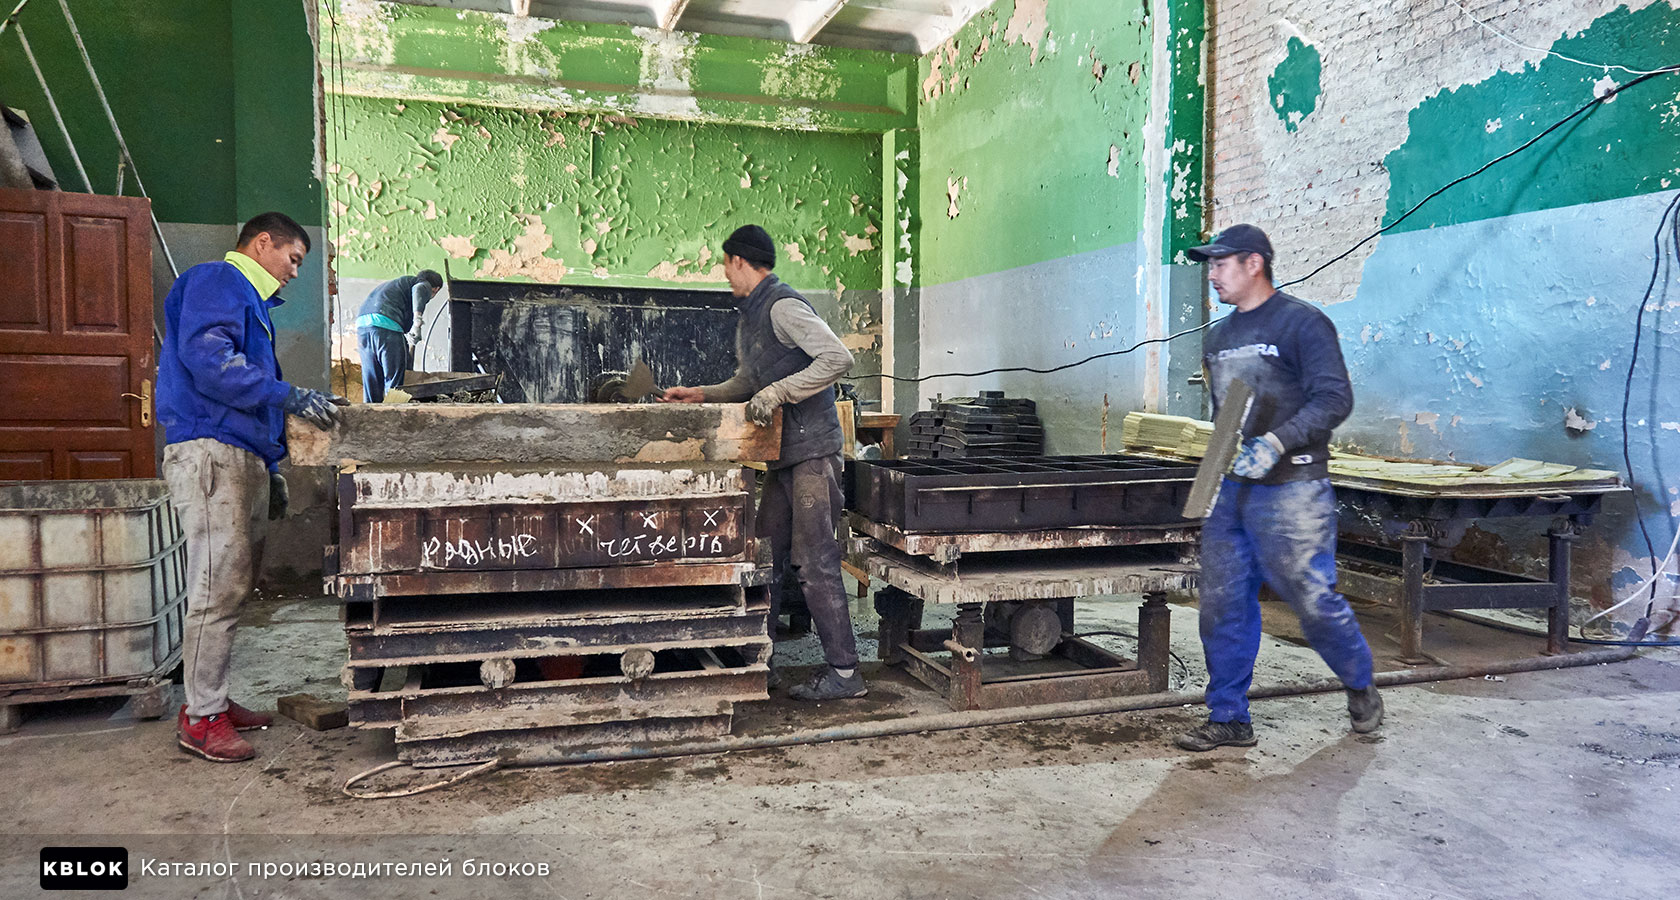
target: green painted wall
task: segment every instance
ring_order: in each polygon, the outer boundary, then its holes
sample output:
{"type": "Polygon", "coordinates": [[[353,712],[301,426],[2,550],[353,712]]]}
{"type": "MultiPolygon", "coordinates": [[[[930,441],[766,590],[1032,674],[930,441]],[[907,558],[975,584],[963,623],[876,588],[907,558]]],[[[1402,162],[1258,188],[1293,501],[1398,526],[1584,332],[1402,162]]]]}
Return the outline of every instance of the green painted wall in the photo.
{"type": "Polygon", "coordinates": [[[909,85],[913,56],[612,25],[569,22],[372,1],[358,4],[322,4],[324,59],[344,58],[334,75],[334,90],[365,96],[472,103],[519,109],[559,109],[810,130],[876,132],[914,125],[914,107],[909,85]]]}
{"type": "MultiPolygon", "coordinates": [[[[192,0],[133,0],[124,3],[72,4],[79,29],[161,221],[210,224],[232,223],[269,208],[281,208],[306,225],[323,224],[322,190],[314,178],[313,51],[302,2],[203,3],[192,0]]],[[[57,3],[33,2],[18,16],[98,194],[117,193],[118,147],[57,3]]],[[[5,103],[28,111],[62,185],[71,190],[86,190],[15,33],[0,37],[0,78],[5,103]]],[[[132,174],[126,178],[125,193],[136,194],[132,174]]]]}
{"type": "Polygon", "coordinates": [[[1163,249],[1165,263],[1189,263],[1182,251],[1202,243],[1208,218],[1205,206],[1206,174],[1206,0],[1172,0],[1167,4],[1170,66],[1167,133],[1168,161],[1163,249]]]}
{"type": "Polygon", "coordinates": [[[1289,132],[1296,132],[1303,121],[1315,111],[1321,90],[1322,59],[1317,48],[1306,43],[1300,37],[1291,37],[1286,44],[1286,55],[1267,79],[1269,97],[1273,111],[1289,132]]]}
{"type": "MultiPolygon", "coordinates": [[[[1547,137],[1531,149],[1434,199],[1395,230],[1404,231],[1662,191],[1680,183],[1680,141],[1676,141],[1675,120],[1680,114],[1680,76],[1663,75],[1634,86],[1547,137]]],[[[1408,140],[1384,159],[1391,178],[1386,221],[1392,221],[1452,177],[1469,172],[1526,141],[1595,96],[1595,92],[1635,78],[1547,56],[1543,61],[1429,98],[1410,113],[1408,140]]],[[[1657,2],[1635,13],[1621,7],[1594,21],[1591,26],[1551,44],[1554,51],[1580,60],[1614,62],[1635,70],[1653,70],[1680,60],[1680,10],[1657,2]]]]}
{"type": "MultiPolygon", "coordinates": [[[[232,4],[231,41],[234,92],[231,101],[234,131],[236,195],[233,221],[243,221],[266,210],[281,209],[305,225],[324,225],[323,187],[317,176],[317,98],[315,47],[307,22],[308,7],[300,0],[237,0],[232,4]]],[[[177,57],[179,66],[191,64],[189,57],[177,57]]],[[[181,81],[198,81],[196,72],[181,81]]]]}
{"type": "Polygon", "coordinates": [[[916,267],[921,284],[942,283],[1134,242],[1143,226],[1143,131],[1148,102],[1151,22],[1142,0],[1000,0],[920,61],[918,121],[923,162],[919,204],[922,216],[921,254],[916,267]]]}
{"type": "Polygon", "coordinates": [[[755,221],[768,229],[779,245],[778,274],[801,289],[878,291],[881,285],[881,139],[877,135],[782,132],[759,128],[349,97],[334,103],[335,118],[346,133],[329,168],[340,272],[345,277],[383,278],[423,266],[439,268],[447,252],[454,276],[653,285],[686,282],[722,285],[720,243],[735,226],[755,221]]]}
{"type": "MultiPolygon", "coordinates": [[[[130,2],[73,6],[79,29],[154,202],[154,209],[160,220],[201,223],[233,222],[235,215],[235,173],[233,13],[231,5],[190,0],[134,0],[130,2]]],[[[119,150],[57,3],[33,2],[18,17],[69,126],[96,193],[116,194],[119,150]]],[[[61,183],[71,190],[85,190],[15,34],[0,36],[0,78],[5,103],[28,111],[61,183]]],[[[128,193],[133,194],[133,178],[127,178],[128,193]]],[[[301,22],[302,7],[293,10],[301,22]]]]}

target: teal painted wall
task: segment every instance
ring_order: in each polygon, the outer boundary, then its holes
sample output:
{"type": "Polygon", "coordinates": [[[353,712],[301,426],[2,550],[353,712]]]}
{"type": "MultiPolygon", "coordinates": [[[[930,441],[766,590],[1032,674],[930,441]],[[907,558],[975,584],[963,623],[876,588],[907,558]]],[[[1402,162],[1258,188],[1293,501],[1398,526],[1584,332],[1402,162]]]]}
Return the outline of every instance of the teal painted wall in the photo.
{"type": "MultiPolygon", "coordinates": [[[[103,4],[97,12],[83,4],[77,24],[154,201],[154,210],[163,221],[208,223],[234,221],[236,150],[234,129],[235,67],[232,49],[233,11],[230,4],[207,4],[183,0],[137,0],[131,3],[103,4]]],[[[97,193],[116,194],[118,149],[65,21],[56,3],[34,2],[18,17],[64,115],[97,193]]],[[[71,190],[85,190],[15,33],[0,37],[0,84],[5,84],[5,103],[28,110],[61,183],[71,190]]]]}
{"type": "MultiPolygon", "coordinates": [[[[1421,229],[1517,213],[1633,196],[1664,190],[1680,182],[1680,78],[1669,74],[1632,86],[1515,158],[1438,198],[1401,224],[1396,231],[1421,229]]],[[[1539,130],[1574,111],[1600,91],[1632,81],[1636,76],[1550,58],[1430,97],[1410,112],[1408,139],[1383,160],[1391,178],[1386,221],[1393,221],[1451,177],[1469,172],[1532,138],[1539,130]]],[[[1680,12],[1662,2],[1638,10],[1614,9],[1577,33],[1559,38],[1549,49],[1582,60],[1612,60],[1633,70],[1650,71],[1680,61],[1680,12]]]]}

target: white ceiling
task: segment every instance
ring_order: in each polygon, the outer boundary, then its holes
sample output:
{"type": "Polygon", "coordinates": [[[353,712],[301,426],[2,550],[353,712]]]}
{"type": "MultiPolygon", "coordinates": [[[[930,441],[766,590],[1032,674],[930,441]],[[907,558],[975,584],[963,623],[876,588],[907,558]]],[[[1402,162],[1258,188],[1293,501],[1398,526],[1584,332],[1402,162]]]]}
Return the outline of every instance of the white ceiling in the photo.
{"type": "Polygon", "coordinates": [[[583,22],[609,23],[863,49],[922,54],[941,43],[987,5],[991,0],[398,0],[421,5],[478,10],[583,22]]]}

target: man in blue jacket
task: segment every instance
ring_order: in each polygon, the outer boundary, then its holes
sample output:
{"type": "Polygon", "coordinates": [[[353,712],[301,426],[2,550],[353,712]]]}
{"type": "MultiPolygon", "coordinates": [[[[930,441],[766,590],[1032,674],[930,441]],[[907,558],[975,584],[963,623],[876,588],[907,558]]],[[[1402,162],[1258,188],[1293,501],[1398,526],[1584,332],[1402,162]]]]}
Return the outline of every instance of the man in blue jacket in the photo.
{"type": "Polygon", "coordinates": [[[178,716],[178,744],[186,751],[216,762],[237,762],[255,757],[255,750],[236,731],[267,726],[272,718],[231,702],[227,694],[234,632],[241,606],[253,586],[266,520],[284,516],[288,493],[276,465],[285,454],[285,415],[292,412],[324,430],[335,425],[343,398],[284,382],[276,356],[271,309],[282,304],[277,291],[295,277],[311,245],[301,225],[279,212],[267,212],[247,221],[225,260],[196,265],[178,277],[164,303],[165,329],[158,374],[158,412],[167,439],[162,468],[187,539],[187,610],[184,638],[185,703],[178,716]]]}
{"type": "Polygon", "coordinates": [[[1228,227],[1209,244],[1186,251],[1190,259],[1208,263],[1208,278],[1221,300],[1236,310],[1209,330],[1203,343],[1203,364],[1216,408],[1235,378],[1254,388],[1255,402],[1244,428],[1243,446],[1203,527],[1199,590],[1201,635],[1209,674],[1207,722],[1176,739],[1181,748],[1197,751],[1256,744],[1246,700],[1262,635],[1258,591],[1263,581],[1286,600],[1300,619],[1304,636],[1346,687],[1352,731],[1371,732],[1382,722],[1383,704],[1373,683],[1372,653],[1345,598],[1336,591],[1337,509],[1328,473],[1329,436],[1353,409],[1353,395],[1334,325],[1322,310],[1273,287],[1272,246],[1260,228],[1245,224],[1228,227]]]}
{"type": "Polygon", "coordinates": [[[406,370],[412,367],[416,348],[420,342],[426,306],[443,285],[442,277],[434,270],[423,270],[415,275],[407,275],[381,283],[366,298],[359,309],[356,324],[365,403],[381,402],[387,389],[402,387],[406,370]]]}

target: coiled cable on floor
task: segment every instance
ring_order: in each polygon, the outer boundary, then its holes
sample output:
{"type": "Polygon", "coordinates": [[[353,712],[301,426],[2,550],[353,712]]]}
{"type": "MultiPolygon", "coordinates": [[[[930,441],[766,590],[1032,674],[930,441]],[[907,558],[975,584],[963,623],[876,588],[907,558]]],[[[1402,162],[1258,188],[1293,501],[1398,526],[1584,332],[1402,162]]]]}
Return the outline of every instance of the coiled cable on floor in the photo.
{"type": "Polygon", "coordinates": [[[345,795],[355,799],[393,799],[413,796],[450,786],[482,774],[486,774],[501,767],[500,758],[477,764],[451,777],[408,788],[374,792],[359,792],[352,790],[354,785],[377,774],[411,764],[405,761],[394,760],[373,767],[348,779],[341,789],[345,795]]]}

